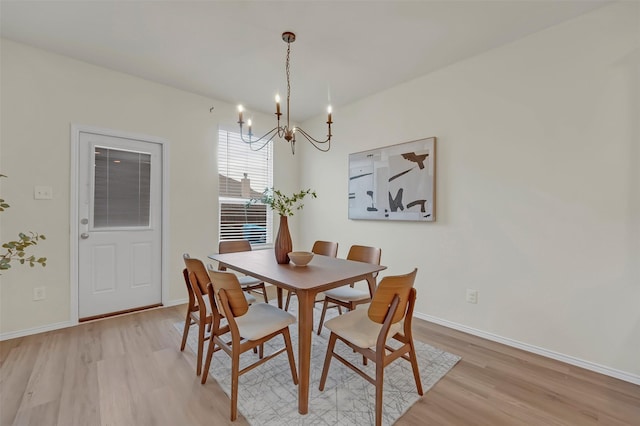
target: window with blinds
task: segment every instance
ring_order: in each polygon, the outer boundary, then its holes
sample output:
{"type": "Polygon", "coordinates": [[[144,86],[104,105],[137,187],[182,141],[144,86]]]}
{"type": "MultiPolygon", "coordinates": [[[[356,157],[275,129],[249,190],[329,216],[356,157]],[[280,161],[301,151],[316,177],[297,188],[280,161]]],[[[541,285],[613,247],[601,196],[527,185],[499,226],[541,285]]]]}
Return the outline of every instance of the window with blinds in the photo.
{"type": "Polygon", "coordinates": [[[260,200],[264,190],[273,186],[273,166],[272,143],[257,151],[253,151],[248,144],[242,141],[238,133],[219,130],[218,157],[219,189],[219,240],[240,239],[248,239],[252,245],[272,244],[272,210],[260,202],[250,203],[251,200],[260,200]]]}

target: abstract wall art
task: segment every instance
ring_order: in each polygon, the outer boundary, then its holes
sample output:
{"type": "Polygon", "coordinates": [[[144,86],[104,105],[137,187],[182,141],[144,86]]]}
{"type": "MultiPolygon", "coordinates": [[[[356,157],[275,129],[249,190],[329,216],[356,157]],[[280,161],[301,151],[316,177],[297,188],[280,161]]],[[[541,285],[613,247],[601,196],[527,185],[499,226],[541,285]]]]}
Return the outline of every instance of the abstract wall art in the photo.
{"type": "Polygon", "coordinates": [[[435,221],[435,137],[349,154],[349,219],[420,221],[435,221]]]}

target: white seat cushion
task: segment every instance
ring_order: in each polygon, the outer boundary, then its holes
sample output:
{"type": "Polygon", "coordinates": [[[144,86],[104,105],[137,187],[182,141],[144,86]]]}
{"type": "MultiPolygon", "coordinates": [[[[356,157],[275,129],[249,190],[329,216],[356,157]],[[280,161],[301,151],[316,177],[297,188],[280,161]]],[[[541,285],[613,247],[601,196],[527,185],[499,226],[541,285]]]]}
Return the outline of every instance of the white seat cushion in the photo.
{"type": "Polygon", "coordinates": [[[296,322],[296,318],[292,315],[272,305],[262,303],[258,303],[251,306],[246,314],[235,319],[239,329],[241,337],[250,340],[257,340],[263,337],[288,326],[296,322]]]}
{"type": "MultiPolygon", "coordinates": [[[[339,336],[361,348],[372,348],[376,346],[377,339],[382,325],[370,320],[368,316],[368,310],[361,309],[357,309],[338,316],[326,322],[325,326],[339,336]]],[[[402,322],[398,322],[390,327],[388,338],[392,337],[401,330],[402,322]]]]}
{"type": "Polygon", "coordinates": [[[256,302],[256,298],[252,295],[246,292],[244,292],[245,298],[246,299],[248,304],[250,305],[255,303],[256,302]]]}
{"type": "Polygon", "coordinates": [[[239,284],[243,287],[258,284],[262,282],[262,280],[253,277],[247,276],[242,276],[238,277],[239,284]]]}
{"type": "Polygon", "coordinates": [[[343,286],[337,288],[328,290],[324,292],[325,296],[342,301],[349,302],[369,299],[370,297],[369,292],[349,287],[351,286],[343,286]]]}

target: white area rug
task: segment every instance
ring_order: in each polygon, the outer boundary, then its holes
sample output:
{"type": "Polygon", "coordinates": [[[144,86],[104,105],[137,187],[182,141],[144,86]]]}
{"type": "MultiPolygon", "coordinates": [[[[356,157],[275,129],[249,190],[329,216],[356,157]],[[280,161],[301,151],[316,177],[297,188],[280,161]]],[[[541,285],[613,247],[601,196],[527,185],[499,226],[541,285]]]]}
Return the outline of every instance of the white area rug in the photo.
{"type": "MultiPolygon", "coordinates": [[[[375,425],[375,387],[334,358],[331,363],[325,390],[320,392],[318,387],[330,332],[324,327],[320,337],[313,333],[310,385],[309,414],[303,415],[298,414],[297,397],[297,386],[293,384],[286,352],[243,375],[239,378],[238,405],[239,412],[254,426],[332,425],[375,425]]],[[[398,359],[385,368],[383,404],[383,425],[391,425],[419,399],[409,361],[398,359]]],[[[460,357],[415,340],[423,389],[425,393],[459,361],[460,357]]],[[[213,356],[208,380],[216,380],[226,394],[230,395],[230,357],[218,350],[213,356]]],[[[362,357],[338,340],[335,351],[362,368],[370,375],[375,376],[375,363],[369,361],[368,366],[362,366],[362,357]]],[[[265,355],[284,346],[283,339],[278,337],[265,345],[265,355]]],[[[197,326],[193,326],[189,334],[188,347],[197,354],[197,326]]],[[[258,357],[250,351],[241,356],[241,368],[255,361],[258,357]]],[[[296,361],[298,336],[297,323],[290,327],[296,361]]],[[[314,312],[314,330],[316,330],[321,311],[318,305],[314,312]]],[[[297,300],[293,297],[289,312],[297,314],[297,300]]],[[[337,309],[329,309],[326,320],[337,315],[337,309]]],[[[181,333],[185,323],[176,323],[175,327],[181,333]]],[[[208,345],[205,341],[205,355],[208,345]]]]}

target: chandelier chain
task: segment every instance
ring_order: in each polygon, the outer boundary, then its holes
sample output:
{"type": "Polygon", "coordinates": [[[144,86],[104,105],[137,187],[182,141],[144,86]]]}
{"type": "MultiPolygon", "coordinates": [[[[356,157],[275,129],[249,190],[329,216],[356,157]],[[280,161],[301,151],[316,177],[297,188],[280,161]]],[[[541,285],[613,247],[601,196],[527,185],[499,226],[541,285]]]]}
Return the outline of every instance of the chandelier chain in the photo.
{"type": "Polygon", "coordinates": [[[291,43],[287,41],[286,69],[287,89],[287,126],[289,129],[290,125],[289,121],[290,95],[290,49],[291,43]]]}

